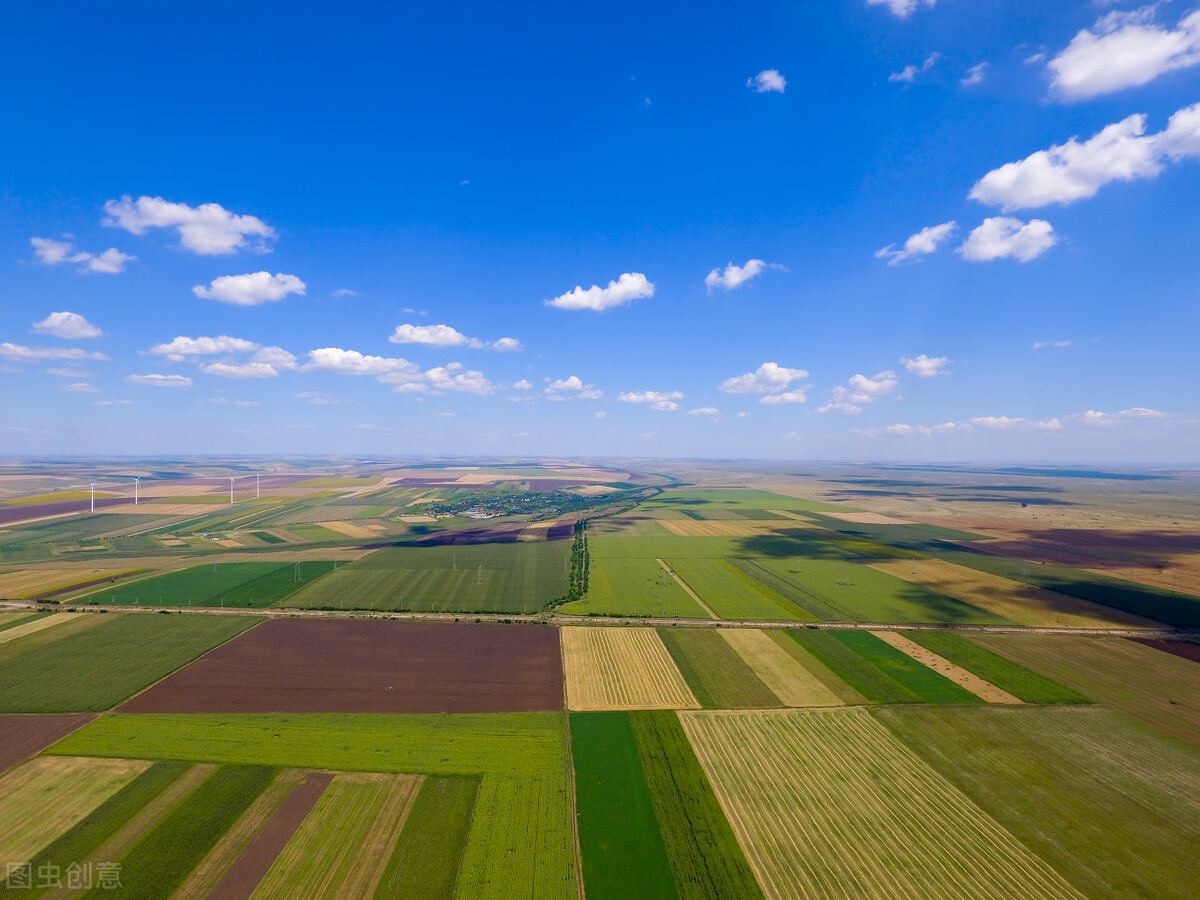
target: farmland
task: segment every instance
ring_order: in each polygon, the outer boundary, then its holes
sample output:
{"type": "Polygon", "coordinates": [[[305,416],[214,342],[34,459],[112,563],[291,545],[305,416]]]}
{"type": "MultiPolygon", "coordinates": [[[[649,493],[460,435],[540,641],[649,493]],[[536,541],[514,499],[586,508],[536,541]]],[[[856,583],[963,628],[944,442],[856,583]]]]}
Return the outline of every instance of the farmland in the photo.
{"type": "Polygon", "coordinates": [[[659,635],[691,688],[693,694],[703,708],[748,708],[777,707],[783,705],[779,700],[721,635],[712,630],[659,628],[659,635]]]}
{"type": "Polygon", "coordinates": [[[726,560],[680,559],[669,561],[670,565],[716,614],[726,619],[802,620],[807,617],[796,606],[770,588],[755,580],[726,560]]]}
{"type": "Polygon", "coordinates": [[[266,607],[274,604],[311,582],[333,571],[335,564],[331,562],[307,560],[293,564],[273,562],[216,564],[190,568],[86,595],[86,603],[128,606],[138,605],[214,607],[266,607]]]}
{"type": "Polygon", "coordinates": [[[722,630],[721,635],[734,649],[784,706],[797,707],[842,705],[842,701],[830,689],[764,632],[748,629],[722,630]]]}
{"type": "Polygon", "coordinates": [[[564,605],[562,612],[583,616],[592,613],[612,615],[709,618],[707,611],[688,594],[655,558],[617,558],[597,559],[592,557],[589,592],[586,599],[564,605]]]}
{"type": "Polygon", "coordinates": [[[568,627],[561,630],[566,679],[568,707],[573,710],[693,708],[699,705],[656,632],[650,628],[598,628],[568,627]]]}

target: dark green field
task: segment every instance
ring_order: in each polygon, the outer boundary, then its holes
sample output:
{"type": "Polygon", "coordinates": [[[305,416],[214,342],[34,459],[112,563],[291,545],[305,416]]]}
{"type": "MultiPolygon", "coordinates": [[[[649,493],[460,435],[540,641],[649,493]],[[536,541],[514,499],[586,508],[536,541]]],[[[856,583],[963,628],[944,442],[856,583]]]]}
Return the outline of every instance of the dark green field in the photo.
{"type": "Polygon", "coordinates": [[[197,566],[90,595],[84,601],[101,605],[150,605],[176,607],[243,607],[264,608],[272,605],[313,581],[332,572],[336,564],[328,561],[304,561],[297,563],[226,563],[197,566]]]}
{"type": "Polygon", "coordinates": [[[702,707],[724,709],[747,708],[779,708],[782,704],[729,644],[716,631],[709,629],[683,629],[660,627],[658,633],[702,707]]]}

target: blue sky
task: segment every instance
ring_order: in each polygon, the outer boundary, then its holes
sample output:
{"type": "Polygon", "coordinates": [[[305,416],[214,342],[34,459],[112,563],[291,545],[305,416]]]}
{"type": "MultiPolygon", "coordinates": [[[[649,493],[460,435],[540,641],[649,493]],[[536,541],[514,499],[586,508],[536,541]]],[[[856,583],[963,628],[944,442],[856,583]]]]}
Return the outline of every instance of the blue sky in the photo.
{"type": "Polygon", "coordinates": [[[0,64],[0,448],[6,453],[355,453],[1196,462],[1200,454],[1200,303],[1200,13],[1194,3],[831,0],[823,3],[558,5],[175,2],[8,4],[0,16],[6,46],[0,64]]]}

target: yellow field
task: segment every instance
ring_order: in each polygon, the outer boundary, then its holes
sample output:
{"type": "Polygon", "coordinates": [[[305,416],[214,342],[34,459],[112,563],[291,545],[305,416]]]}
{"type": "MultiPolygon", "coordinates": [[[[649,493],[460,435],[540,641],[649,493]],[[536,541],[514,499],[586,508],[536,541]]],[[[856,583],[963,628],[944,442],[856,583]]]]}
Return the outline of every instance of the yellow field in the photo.
{"type": "Polygon", "coordinates": [[[1083,900],[1083,896],[926,763],[902,745],[864,709],[826,711],[681,712],[683,726],[768,898],[894,898],[898,900],[1083,900]]]}
{"type": "Polygon", "coordinates": [[[844,705],[842,700],[791,656],[774,640],[763,631],[751,629],[721,629],[719,633],[786,707],[823,707],[844,705]]]}
{"type": "Polygon", "coordinates": [[[77,565],[69,568],[38,568],[0,573],[0,597],[11,599],[26,599],[41,593],[58,589],[94,579],[114,577],[129,571],[129,569],[120,569],[84,567],[77,565]]]}
{"type": "Polygon", "coordinates": [[[522,529],[518,536],[518,541],[523,542],[542,542],[547,540],[549,530],[554,523],[553,521],[533,523],[522,529]]]}
{"type": "Polygon", "coordinates": [[[363,526],[346,521],[338,520],[331,521],[322,521],[316,524],[351,538],[372,538],[377,536],[376,532],[363,526]]]}
{"type": "Polygon", "coordinates": [[[1023,704],[1022,700],[915,642],[895,632],[887,631],[873,631],[872,634],[924,665],[930,668],[984,700],[991,703],[1012,704],[1023,704]]]}
{"type": "Polygon", "coordinates": [[[914,562],[909,560],[890,560],[871,563],[872,567],[906,581],[923,586],[1026,625],[1036,626],[1115,627],[1129,626],[1154,627],[1155,623],[1127,613],[1083,600],[1029,586],[997,576],[938,560],[922,559],[914,562]]]}
{"type": "Polygon", "coordinates": [[[896,525],[917,524],[911,520],[878,513],[866,512],[826,512],[829,517],[852,523],[867,524],[896,525]]]}
{"type": "Polygon", "coordinates": [[[29,861],[40,850],[72,827],[149,766],[145,761],[64,757],[37,757],[9,772],[0,781],[0,861],[17,863],[29,861]]]}
{"type": "Polygon", "coordinates": [[[0,644],[7,643],[47,629],[66,624],[87,614],[81,613],[54,613],[5,630],[0,632],[0,644]]]}
{"type": "Polygon", "coordinates": [[[656,520],[673,535],[689,537],[698,536],[720,536],[749,537],[771,531],[770,526],[748,522],[734,521],[701,521],[688,518],[663,518],[655,516],[656,520]]]}
{"type": "Polygon", "coordinates": [[[613,628],[570,626],[561,629],[566,681],[568,708],[574,710],[589,710],[699,708],[699,704],[653,628],[613,628]]]}

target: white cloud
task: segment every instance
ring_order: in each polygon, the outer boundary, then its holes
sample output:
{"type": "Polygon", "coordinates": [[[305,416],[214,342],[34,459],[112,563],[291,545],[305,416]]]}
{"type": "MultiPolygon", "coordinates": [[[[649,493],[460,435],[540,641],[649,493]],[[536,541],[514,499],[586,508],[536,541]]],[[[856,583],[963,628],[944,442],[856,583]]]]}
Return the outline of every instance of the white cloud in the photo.
{"type": "Polygon", "coordinates": [[[239,364],[233,364],[218,362],[199,365],[199,370],[204,373],[217,376],[242,379],[253,378],[264,378],[277,377],[279,373],[275,367],[269,364],[261,362],[250,362],[239,364]]]}
{"type": "Polygon", "coordinates": [[[945,368],[949,363],[949,357],[932,357],[922,354],[912,358],[906,357],[899,359],[907,371],[922,377],[931,377],[946,374],[945,368]]]}
{"type": "Polygon", "coordinates": [[[516,390],[526,391],[532,389],[533,385],[527,379],[521,379],[513,384],[512,388],[516,390]]]}
{"type": "Polygon", "coordinates": [[[420,372],[414,363],[404,359],[365,355],[357,351],[333,347],[309,350],[309,360],[302,368],[306,371],[314,371],[356,375],[375,375],[410,374],[420,372]]]}
{"type": "Polygon", "coordinates": [[[34,237],[30,240],[39,261],[50,266],[65,263],[79,264],[82,272],[115,274],[123,272],[125,263],[136,259],[137,257],[123,253],[114,248],[110,248],[97,255],[83,251],[74,252],[70,242],[34,237]]]}
{"type": "Polygon", "coordinates": [[[986,62],[981,62],[969,68],[965,76],[960,80],[960,84],[964,86],[973,86],[981,83],[985,80],[989,64],[986,62]]]}
{"type": "Polygon", "coordinates": [[[334,290],[331,294],[332,297],[339,299],[350,297],[355,297],[359,296],[359,292],[348,288],[340,288],[334,290]]]}
{"type": "Polygon", "coordinates": [[[868,6],[884,5],[898,18],[906,18],[923,5],[930,8],[936,5],[937,0],[866,0],[868,6]]]}
{"type": "Polygon", "coordinates": [[[996,416],[986,416],[984,417],[975,417],[969,420],[970,424],[989,429],[1008,429],[1024,423],[1028,420],[1020,417],[996,416]]]}
{"type": "Polygon", "coordinates": [[[83,316],[76,313],[63,311],[64,312],[53,312],[45,319],[32,324],[33,333],[45,334],[66,339],[84,339],[102,336],[102,331],[83,316]]]}
{"type": "Polygon", "coordinates": [[[482,396],[492,393],[495,388],[481,372],[465,369],[461,363],[454,362],[444,367],[436,367],[425,371],[424,377],[431,388],[436,391],[446,390],[469,393],[482,396]]]}
{"type": "Polygon", "coordinates": [[[185,376],[173,375],[147,374],[145,375],[130,375],[126,377],[125,381],[132,384],[160,387],[190,387],[193,383],[192,379],[185,376]]]}
{"type": "Polygon", "coordinates": [[[83,379],[89,377],[91,373],[81,369],[73,367],[63,367],[59,368],[47,368],[45,373],[58,377],[69,378],[77,380],[83,379]]]}
{"type": "Polygon", "coordinates": [[[1102,411],[1090,410],[1068,417],[1069,421],[1087,426],[1095,426],[1106,427],[1134,422],[1145,422],[1149,420],[1159,420],[1167,418],[1167,414],[1156,410],[1142,407],[1134,407],[1113,413],[1107,413],[1102,411]]]}
{"type": "Polygon", "coordinates": [[[1032,349],[1037,350],[1048,348],[1064,348],[1072,346],[1073,340],[1059,340],[1057,341],[1037,341],[1032,344],[1032,349]]]}
{"type": "Polygon", "coordinates": [[[393,333],[388,339],[391,343],[415,343],[441,347],[467,345],[480,346],[480,342],[465,335],[450,326],[442,324],[434,325],[420,325],[403,324],[396,327],[393,333]]]}
{"type": "Polygon", "coordinates": [[[862,404],[870,403],[892,392],[900,385],[894,372],[885,370],[870,378],[858,373],[850,378],[847,386],[838,385],[833,389],[830,401],[816,411],[822,413],[835,411],[850,414],[862,413],[862,404]]]}
{"type": "Polygon", "coordinates": [[[565,379],[558,379],[551,382],[545,387],[544,391],[548,399],[555,400],[565,399],[561,394],[566,393],[574,394],[577,399],[599,399],[603,396],[603,392],[594,388],[590,383],[585,384],[578,376],[572,375],[565,379]]]}
{"type": "Polygon", "coordinates": [[[1049,223],[1040,219],[1033,219],[1026,223],[1011,217],[992,217],[984,220],[982,224],[972,231],[958,250],[963,259],[972,262],[989,261],[1002,258],[1013,258],[1023,263],[1033,260],[1055,245],[1058,239],[1049,223]]]}
{"type": "Polygon", "coordinates": [[[107,356],[102,353],[94,351],[88,351],[78,348],[59,348],[33,347],[5,342],[0,344],[0,357],[22,361],[55,360],[108,360],[107,356]]]}
{"type": "Polygon", "coordinates": [[[674,411],[679,409],[679,405],[676,401],[682,399],[684,395],[677,391],[662,392],[656,391],[641,391],[639,392],[624,392],[619,394],[618,399],[623,402],[632,403],[642,403],[649,404],[652,410],[661,411],[674,411]]]}
{"type": "Polygon", "coordinates": [[[522,352],[525,348],[521,341],[515,338],[507,337],[502,337],[490,343],[490,349],[499,352],[522,352]]]}
{"type": "Polygon", "coordinates": [[[719,385],[720,390],[727,393],[760,394],[764,395],[759,402],[768,404],[781,403],[806,402],[806,396],[803,389],[787,391],[788,387],[795,381],[808,377],[807,370],[783,367],[774,362],[767,362],[760,365],[756,371],[728,378],[719,385]]]}
{"type": "Polygon", "coordinates": [[[106,399],[93,401],[93,406],[125,406],[132,405],[132,401],[123,399],[106,399]]]}
{"type": "Polygon", "coordinates": [[[731,262],[722,270],[718,268],[712,269],[705,278],[705,284],[709,294],[718,287],[726,291],[730,291],[755,278],[768,268],[786,271],[784,266],[773,263],[769,264],[759,259],[750,259],[744,265],[739,267],[731,262]]]}
{"type": "Polygon", "coordinates": [[[752,88],[756,93],[775,92],[784,93],[786,88],[786,79],[777,69],[766,69],[746,81],[746,86],[752,88]]]}
{"type": "Polygon", "coordinates": [[[894,266],[907,260],[920,261],[921,257],[934,253],[940,246],[952,236],[957,229],[957,223],[952,220],[942,224],[927,227],[912,235],[906,240],[902,249],[898,250],[893,249],[895,245],[891,244],[876,251],[874,257],[888,260],[888,266],[894,266]]]}
{"type": "Polygon", "coordinates": [[[297,369],[296,357],[288,351],[276,346],[268,346],[258,349],[251,359],[252,363],[264,364],[269,365],[277,369],[297,369]]]}
{"type": "Polygon", "coordinates": [[[77,382],[60,386],[60,390],[68,392],[87,393],[99,393],[99,388],[87,382],[77,382]]]}
{"type": "Polygon", "coordinates": [[[1182,17],[1173,31],[1153,22],[1158,3],[1137,10],[1109,12],[1090,29],[1078,32],[1067,47],[1047,63],[1054,95],[1066,101],[1083,100],[1146,84],[1168,72],[1191,67],[1200,63],[1200,10],[1195,10],[1182,17]]]}
{"type": "Polygon", "coordinates": [[[713,407],[702,407],[690,410],[685,414],[689,416],[703,416],[712,417],[720,415],[720,409],[713,407]]]}
{"type": "Polygon", "coordinates": [[[265,271],[240,275],[222,276],[214,279],[208,288],[199,284],[192,289],[197,297],[214,300],[240,306],[252,306],[280,300],[292,293],[303,295],[307,292],[305,283],[294,275],[279,273],[273,275],[265,271]]]}
{"type": "Polygon", "coordinates": [[[915,81],[917,75],[921,73],[928,72],[941,59],[941,54],[937,52],[933,52],[926,59],[920,67],[910,64],[900,71],[889,75],[888,82],[896,82],[911,83],[915,81]]]}
{"type": "Polygon", "coordinates": [[[348,403],[349,400],[332,397],[327,394],[319,392],[300,392],[293,395],[295,398],[305,400],[311,405],[340,405],[348,403]]]}
{"type": "Polygon", "coordinates": [[[192,338],[184,336],[178,336],[170,342],[154,345],[147,353],[164,357],[173,362],[179,362],[189,357],[253,351],[259,349],[259,345],[250,341],[223,335],[215,337],[203,337],[192,338]]]}
{"type": "Polygon", "coordinates": [[[103,207],[107,216],[103,221],[105,226],[118,227],[140,236],[150,228],[162,227],[178,229],[181,247],[201,255],[219,255],[230,254],[247,245],[247,237],[259,238],[254,250],[261,252],[269,252],[264,242],[276,236],[273,229],[254,216],[235,214],[214,203],[191,207],[185,204],[169,202],[159,197],[142,196],[135,201],[126,194],[119,200],[108,200],[103,207]]]}
{"type": "Polygon", "coordinates": [[[623,273],[617,281],[610,281],[606,289],[595,285],[585,290],[581,286],[577,286],[571,291],[550,300],[545,301],[545,305],[570,310],[586,309],[596,311],[601,311],[631,302],[636,299],[652,297],[656,288],[642,273],[623,273]]]}

